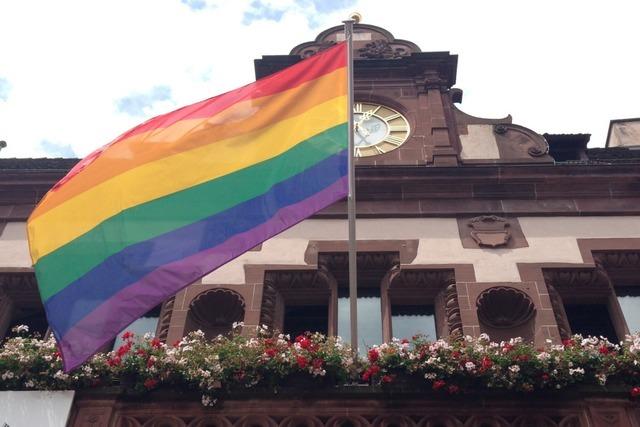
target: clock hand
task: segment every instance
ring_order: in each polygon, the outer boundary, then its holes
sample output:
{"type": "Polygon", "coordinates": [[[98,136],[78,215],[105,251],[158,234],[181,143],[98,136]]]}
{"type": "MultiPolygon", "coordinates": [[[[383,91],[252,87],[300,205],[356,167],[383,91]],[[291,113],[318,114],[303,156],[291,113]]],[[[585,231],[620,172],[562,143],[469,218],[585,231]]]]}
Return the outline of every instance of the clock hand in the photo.
{"type": "Polygon", "coordinates": [[[355,124],[355,131],[360,134],[366,137],[370,135],[370,132],[362,125],[361,121],[360,121],[355,124]]]}

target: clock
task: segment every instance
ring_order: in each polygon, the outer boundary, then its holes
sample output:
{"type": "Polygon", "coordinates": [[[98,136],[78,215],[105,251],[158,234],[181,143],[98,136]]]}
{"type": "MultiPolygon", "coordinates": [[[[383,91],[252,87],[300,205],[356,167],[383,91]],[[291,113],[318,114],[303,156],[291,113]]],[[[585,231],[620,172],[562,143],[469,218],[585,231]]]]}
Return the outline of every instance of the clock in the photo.
{"type": "Polygon", "coordinates": [[[386,153],[395,149],[402,145],[408,138],[410,131],[409,123],[403,115],[394,109],[383,105],[372,103],[359,102],[354,105],[354,157],[364,157],[382,154],[386,153]]]}

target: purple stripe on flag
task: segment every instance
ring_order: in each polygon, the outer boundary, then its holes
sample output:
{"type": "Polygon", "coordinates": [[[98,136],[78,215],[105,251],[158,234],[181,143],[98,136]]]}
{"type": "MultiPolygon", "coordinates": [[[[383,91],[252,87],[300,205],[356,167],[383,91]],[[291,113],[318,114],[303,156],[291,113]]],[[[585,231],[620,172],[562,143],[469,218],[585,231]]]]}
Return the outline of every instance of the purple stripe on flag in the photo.
{"type": "Polygon", "coordinates": [[[347,177],[343,177],[327,188],[300,202],[282,208],[272,217],[262,224],[250,230],[236,235],[219,245],[178,261],[162,266],[118,293],[103,303],[77,323],[58,341],[60,350],[63,356],[65,371],[72,370],[97,351],[132,322],[160,303],[183,288],[185,283],[191,283],[245,252],[247,247],[251,248],[301,221],[321,209],[346,196],[348,183],[347,177]]]}

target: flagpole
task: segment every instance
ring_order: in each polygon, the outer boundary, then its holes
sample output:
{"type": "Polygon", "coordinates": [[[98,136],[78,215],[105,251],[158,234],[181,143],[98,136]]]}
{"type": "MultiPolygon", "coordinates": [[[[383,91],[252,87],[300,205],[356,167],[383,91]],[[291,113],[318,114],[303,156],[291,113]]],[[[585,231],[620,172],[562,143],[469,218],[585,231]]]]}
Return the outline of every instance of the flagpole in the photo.
{"type": "Polygon", "coordinates": [[[347,98],[348,124],[348,195],[347,203],[348,219],[348,249],[349,271],[349,290],[350,312],[350,330],[352,351],[357,355],[358,349],[357,310],[357,272],[356,249],[356,222],[355,199],[354,130],[353,107],[354,102],[353,97],[353,61],[352,40],[353,30],[355,19],[349,19],[344,21],[345,40],[347,44],[347,50],[348,94],[347,98]]]}

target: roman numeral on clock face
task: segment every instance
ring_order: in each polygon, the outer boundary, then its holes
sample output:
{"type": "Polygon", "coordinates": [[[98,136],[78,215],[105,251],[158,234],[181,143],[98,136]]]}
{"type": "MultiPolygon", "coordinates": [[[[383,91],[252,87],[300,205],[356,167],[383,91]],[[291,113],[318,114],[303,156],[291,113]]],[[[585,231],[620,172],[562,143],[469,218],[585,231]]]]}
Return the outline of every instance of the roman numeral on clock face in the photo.
{"type": "Polygon", "coordinates": [[[384,141],[394,145],[399,146],[404,142],[404,138],[397,137],[397,136],[390,135],[386,137],[384,141]]]}

